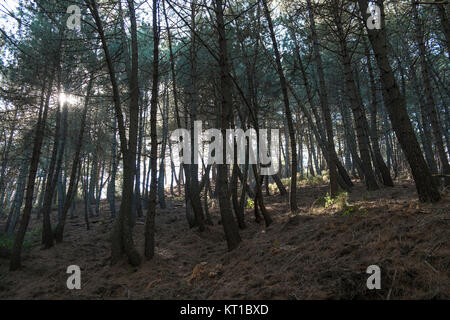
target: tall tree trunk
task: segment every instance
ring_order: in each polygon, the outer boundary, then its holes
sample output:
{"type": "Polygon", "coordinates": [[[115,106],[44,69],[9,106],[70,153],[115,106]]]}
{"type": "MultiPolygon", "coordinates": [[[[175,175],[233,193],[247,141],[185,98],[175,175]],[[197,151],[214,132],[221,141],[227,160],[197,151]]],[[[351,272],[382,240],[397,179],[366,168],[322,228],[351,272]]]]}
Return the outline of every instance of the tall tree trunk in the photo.
{"type": "Polygon", "coordinates": [[[116,217],[115,202],[115,188],[117,168],[117,157],[116,153],[117,147],[117,137],[116,139],[117,122],[114,116],[113,123],[113,140],[111,146],[111,171],[110,180],[107,189],[107,196],[109,204],[111,217],[114,218],[116,217]]]}
{"type": "Polygon", "coordinates": [[[389,170],[386,165],[382,156],[379,144],[379,138],[377,124],[377,103],[378,105],[375,78],[373,70],[370,53],[366,41],[363,41],[367,62],[367,66],[369,77],[370,84],[371,102],[371,123],[368,129],[371,137],[372,144],[375,160],[376,165],[381,174],[382,180],[384,185],[390,187],[394,186],[389,170]]]}
{"type": "Polygon", "coordinates": [[[448,55],[450,55],[450,24],[448,16],[448,14],[445,9],[448,9],[448,5],[446,8],[443,3],[438,2],[443,2],[439,0],[435,0],[433,1],[439,4],[436,5],[436,6],[438,10],[440,21],[445,37],[445,42],[448,55]]]}
{"type": "MultiPolygon", "coordinates": [[[[220,115],[222,135],[225,141],[226,136],[225,134],[230,125],[232,116],[232,90],[233,84],[230,78],[229,69],[227,42],[225,29],[223,0],[214,0],[217,24],[219,57],[220,79],[220,85],[221,110],[220,115]]],[[[229,251],[236,248],[241,241],[238,228],[233,217],[228,184],[227,169],[227,165],[225,164],[218,164],[218,175],[216,183],[216,187],[218,190],[220,210],[221,218],[229,251]]],[[[226,154],[226,144],[224,143],[224,154],[226,154]]]]}
{"type": "Polygon", "coordinates": [[[187,180],[189,183],[189,191],[190,203],[195,216],[196,224],[199,228],[200,232],[204,231],[204,215],[201,203],[199,186],[198,183],[198,149],[199,141],[195,134],[194,126],[197,119],[197,79],[197,37],[195,32],[196,26],[196,21],[195,19],[197,7],[196,1],[191,1],[191,42],[189,58],[190,62],[188,93],[188,100],[190,120],[191,142],[191,163],[189,166],[189,170],[185,170],[186,175],[190,175],[187,180]]]}
{"type": "Polygon", "coordinates": [[[112,234],[111,259],[112,264],[116,264],[124,252],[127,255],[129,263],[134,266],[138,266],[141,262],[141,258],[135,248],[130,223],[132,208],[132,203],[134,194],[133,190],[135,173],[138,119],[139,109],[138,63],[137,27],[133,0],[127,0],[128,4],[131,25],[132,51],[132,60],[131,75],[129,78],[129,86],[130,96],[129,113],[130,125],[128,142],[127,139],[124,121],[120,100],[119,88],[116,77],[114,65],[112,60],[106,40],[102,23],[95,0],[85,0],[89,9],[93,16],[95,21],[105,56],[112,88],[113,94],[114,107],[119,129],[120,142],[123,158],[123,178],[122,199],[118,218],[115,222],[112,234]]]}
{"type": "MultiPolygon", "coordinates": [[[[401,95],[392,70],[389,60],[386,33],[384,9],[383,1],[379,1],[378,4],[381,14],[381,29],[370,29],[366,26],[368,34],[377,62],[383,87],[383,97],[385,101],[385,105],[397,137],[405,154],[407,160],[409,164],[415,181],[420,201],[425,202],[435,202],[440,200],[440,194],[425,160],[416,137],[407,112],[405,98],[401,95]]],[[[366,22],[369,18],[367,11],[369,0],[358,0],[361,14],[366,22]]]]}
{"type": "Polygon", "coordinates": [[[150,166],[151,170],[151,181],[147,217],[145,227],[145,257],[149,260],[153,258],[155,251],[155,228],[156,206],[157,184],[157,130],[156,126],[157,120],[158,93],[159,83],[159,52],[160,32],[160,28],[158,24],[158,14],[159,0],[153,0],[152,16],[153,24],[153,68],[152,91],[150,110],[151,136],[151,162],[150,166]]]}
{"type": "Polygon", "coordinates": [[[63,127],[63,131],[60,132],[61,123],[60,104],[58,103],[57,117],[56,122],[53,151],[48,174],[47,181],[46,192],[42,209],[43,219],[42,244],[44,249],[50,249],[54,244],[54,237],[50,219],[51,207],[51,202],[56,187],[59,181],[65,145],[65,137],[67,133],[67,103],[64,103],[63,127]]]}
{"type": "Polygon", "coordinates": [[[413,15],[416,29],[416,40],[418,45],[424,88],[424,92],[426,107],[431,125],[432,132],[434,137],[434,141],[437,149],[442,168],[443,174],[447,175],[445,182],[446,186],[450,186],[450,166],[446,152],[444,147],[442,131],[439,119],[437,114],[435,101],[434,101],[430,74],[426,59],[426,49],[424,41],[424,36],[422,22],[419,16],[416,2],[412,0],[413,15]]]}
{"type": "Polygon", "coordinates": [[[25,154],[22,157],[20,168],[19,175],[16,182],[16,191],[14,197],[13,204],[11,205],[10,212],[7,219],[5,227],[5,232],[11,234],[13,233],[15,227],[20,216],[20,210],[22,206],[23,202],[24,194],[26,183],[26,178],[27,170],[29,166],[29,152],[25,150],[25,154]]]}
{"type": "Polygon", "coordinates": [[[85,171],[83,175],[85,176],[85,178],[83,182],[82,180],[82,184],[84,199],[84,218],[87,230],[90,230],[89,217],[90,198],[89,191],[89,172],[90,158],[89,153],[87,156],[86,163],[84,167],[85,171]]]}
{"type": "Polygon", "coordinates": [[[53,69],[50,73],[50,78],[48,83],[45,101],[42,101],[39,111],[38,120],[36,126],[34,140],[27,185],[26,190],[25,205],[19,227],[19,229],[15,237],[11,255],[10,265],[9,267],[10,271],[18,270],[21,266],[21,252],[24,239],[31,215],[35,182],[36,175],[38,167],[47,119],[49,106],[53,87],[53,83],[57,67],[60,63],[61,41],[56,56],[54,57],[55,65],[53,69]]]}
{"type": "Polygon", "coordinates": [[[419,106],[420,110],[422,128],[424,137],[423,146],[424,151],[426,160],[430,169],[433,174],[437,174],[438,170],[433,151],[432,137],[427,109],[426,110],[423,94],[419,85],[415,68],[409,68],[413,87],[417,98],[417,102],[419,106]]]}
{"type": "Polygon", "coordinates": [[[334,137],[332,124],[331,113],[328,102],[328,97],[326,89],[325,79],[319,47],[319,43],[316,30],[313,9],[310,0],[307,0],[308,10],[312,35],[314,55],[316,65],[319,78],[320,93],[319,96],[322,113],[325,120],[325,124],[327,135],[327,140],[328,144],[327,154],[331,156],[328,157],[328,164],[330,172],[330,196],[335,197],[338,192],[338,184],[336,164],[337,156],[334,158],[335,150],[334,137]]]}
{"type": "MultiPolygon", "coordinates": [[[[141,158],[143,146],[143,140],[145,121],[144,113],[144,109],[146,109],[147,103],[146,99],[139,98],[144,103],[140,105],[139,118],[139,128],[138,147],[136,163],[136,169],[135,188],[134,192],[135,196],[134,198],[136,210],[137,217],[142,217],[143,215],[142,205],[141,190],[141,158]]],[[[144,179],[145,177],[145,166],[144,167],[144,179]]],[[[145,160],[143,164],[145,165],[145,160]]]]}
{"type": "Polygon", "coordinates": [[[63,235],[67,214],[76,193],[76,187],[77,173],[82,171],[79,171],[80,157],[86,123],[87,114],[94,78],[94,74],[91,72],[89,80],[81,118],[80,126],[78,135],[78,139],[76,141],[75,152],[73,160],[69,185],[66,198],[64,202],[64,206],[62,211],[61,218],[58,223],[55,229],[54,236],[57,243],[63,242],[63,235]]]}
{"type": "Polygon", "coordinates": [[[100,180],[98,184],[97,185],[96,193],[95,212],[96,216],[99,216],[100,210],[100,204],[102,192],[104,184],[104,176],[106,164],[106,157],[103,157],[103,160],[101,165],[101,169],[100,180]]]}
{"type": "Polygon", "coordinates": [[[368,138],[365,130],[367,121],[363,107],[361,103],[360,93],[356,87],[351,64],[351,57],[346,43],[347,39],[342,26],[341,16],[342,12],[339,8],[339,5],[336,0],[333,0],[333,10],[334,20],[337,30],[337,34],[339,38],[340,52],[345,79],[345,86],[353,115],[357,138],[361,159],[361,165],[367,190],[371,191],[379,189],[373,169],[371,164],[369,139],[368,138]]]}
{"type": "Polygon", "coordinates": [[[158,196],[159,204],[162,209],[166,209],[165,194],[165,178],[164,180],[165,172],[165,158],[166,148],[168,137],[168,106],[169,102],[168,93],[168,89],[166,86],[165,91],[162,111],[160,107],[160,111],[163,121],[162,140],[161,147],[161,151],[159,171],[158,184],[158,196]]]}
{"type": "Polygon", "coordinates": [[[1,167],[0,180],[0,219],[2,218],[4,214],[3,210],[3,206],[6,193],[6,182],[5,184],[6,176],[6,170],[8,163],[9,159],[9,155],[15,130],[15,127],[18,113],[18,109],[17,107],[14,114],[14,118],[10,132],[8,140],[6,143],[4,151],[3,156],[1,167]]]}
{"type": "MultiPolygon", "coordinates": [[[[290,108],[288,92],[286,81],[281,62],[281,58],[273,26],[272,20],[269,9],[267,4],[267,0],[262,0],[265,16],[268,23],[270,34],[272,41],[273,48],[275,53],[275,60],[282,90],[287,123],[288,127],[290,142],[291,149],[292,153],[291,160],[291,176],[290,199],[290,206],[292,212],[298,209],[297,204],[296,193],[297,183],[296,185],[297,177],[297,151],[296,136],[293,121],[293,116],[290,108]]],[[[288,154],[290,150],[286,150],[286,154],[288,154]]]]}

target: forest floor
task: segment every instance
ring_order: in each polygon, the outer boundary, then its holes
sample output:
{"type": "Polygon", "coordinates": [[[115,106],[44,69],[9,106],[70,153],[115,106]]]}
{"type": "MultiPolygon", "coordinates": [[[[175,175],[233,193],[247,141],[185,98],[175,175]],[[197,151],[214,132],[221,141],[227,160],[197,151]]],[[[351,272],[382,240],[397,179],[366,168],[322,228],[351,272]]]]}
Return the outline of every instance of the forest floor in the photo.
{"type": "MultiPolygon", "coordinates": [[[[247,210],[246,217],[247,229],[241,230],[242,244],[232,252],[228,252],[217,210],[211,209],[215,225],[202,233],[187,227],[183,201],[167,199],[168,209],[157,209],[156,257],[151,261],[145,262],[138,268],[131,268],[126,261],[111,267],[109,238],[112,225],[107,204],[103,203],[100,217],[91,218],[91,229],[87,232],[82,215],[83,207],[79,206],[80,216],[67,222],[64,242],[49,250],[41,250],[39,243],[41,225],[35,219],[30,227],[30,245],[23,249],[23,269],[12,273],[8,271],[9,260],[0,257],[0,299],[450,299],[450,195],[446,191],[442,201],[436,204],[419,204],[413,182],[397,180],[396,187],[368,193],[361,184],[357,184],[345,203],[325,208],[316,201],[327,193],[327,185],[305,186],[298,189],[299,210],[296,214],[290,213],[285,198],[278,195],[266,197],[266,206],[275,222],[268,228],[254,222],[253,210],[247,210]],[[81,266],[82,290],[68,290],[66,286],[68,265],[81,266]],[[366,270],[369,265],[378,265],[381,269],[381,290],[368,290],[366,286],[367,275],[366,270]]],[[[139,219],[134,230],[134,238],[139,251],[143,252],[144,219],[139,219]]]]}

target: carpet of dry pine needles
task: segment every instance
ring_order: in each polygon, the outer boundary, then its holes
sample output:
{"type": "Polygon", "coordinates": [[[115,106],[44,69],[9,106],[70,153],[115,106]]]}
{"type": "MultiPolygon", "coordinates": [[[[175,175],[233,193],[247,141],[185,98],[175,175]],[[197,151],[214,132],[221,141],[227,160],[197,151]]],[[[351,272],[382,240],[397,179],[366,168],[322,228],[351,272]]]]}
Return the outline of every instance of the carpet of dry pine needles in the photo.
{"type": "MultiPolygon", "coordinates": [[[[0,299],[450,299],[450,196],[448,191],[443,193],[443,200],[436,204],[419,204],[413,182],[397,181],[396,187],[368,193],[360,183],[350,195],[344,207],[335,205],[327,208],[318,205],[316,200],[326,194],[327,186],[304,186],[298,189],[299,211],[294,214],[289,211],[285,198],[275,195],[266,198],[267,207],[275,222],[268,228],[254,222],[252,210],[246,210],[247,229],[240,232],[244,242],[235,250],[228,253],[217,209],[211,208],[215,224],[203,233],[188,228],[185,220],[183,202],[168,198],[166,210],[157,209],[157,253],[153,261],[145,262],[138,268],[132,268],[125,262],[110,267],[109,252],[109,236],[112,225],[107,204],[103,203],[100,217],[91,218],[91,231],[86,230],[80,204],[80,217],[67,222],[65,242],[47,251],[40,250],[38,231],[31,247],[24,249],[22,271],[8,273],[8,260],[0,257],[0,299]],[[66,268],[70,265],[80,265],[82,272],[82,290],[69,291],[66,286],[66,268]],[[381,290],[368,290],[366,268],[370,265],[378,265],[381,269],[381,290]]],[[[137,248],[143,252],[144,219],[139,219],[133,232],[137,248]]],[[[33,221],[30,230],[38,230],[42,227],[38,221],[33,221]]]]}

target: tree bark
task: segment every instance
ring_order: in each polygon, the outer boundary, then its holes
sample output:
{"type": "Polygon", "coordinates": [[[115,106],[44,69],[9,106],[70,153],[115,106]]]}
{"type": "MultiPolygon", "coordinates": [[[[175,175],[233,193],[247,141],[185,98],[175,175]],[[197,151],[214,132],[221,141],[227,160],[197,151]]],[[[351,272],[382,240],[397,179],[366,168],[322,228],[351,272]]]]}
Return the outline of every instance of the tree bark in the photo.
{"type": "Polygon", "coordinates": [[[33,197],[35,184],[35,180],[41,154],[41,149],[43,141],[49,106],[53,83],[57,66],[60,62],[61,48],[61,41],[55,59],[55,65],[53,69],[50,73],[50,77],[45,100],[40,106],[37,124],[36,125],[34,140],[27,185],[26,189],[25,204],[18,231],[15,237],[11,255],[10,265],[9,267],[10,271],[18,270],[21,266],[21,253],[26,231],[28,227],[32,209],[33,197]]]}
{"type": "MultiPolygon", "coordinates": [[[[297,182],[297,151],[296,136],[293,121],[293,116],[290,107],[287,84],[281,62],[281,58],[273,26],[273,24],[269,9],[267,4],[267,0],[262,0],[264,11],[268,24],[273,47],[275,54],[275,60],[282,90],[287,123],[289,134],[291,150],[292,154],[291,159],[291,173],[290,196],[290,208],[292,212],[298,209],[296,196],[297,182]]],[[[290,151],[286,150],[286,156],[290,151]]],[[[289,159],[287,155],[285,159],[289,159]]]]}
{"type": "MultiPolygon", "coordinates": [[[[391,121],[394,130],[409,164],[416,184],[416,188],[421,202],[436,202],[440,200],[440,194],[425,160],[416,137],[407,112],[405,98],[401,95],[388,58],[388,51],[385,24],[384,21],[385,16],[384,11],[383,1],[377,2],[381,12],[381,29],[370,29],[366,26],[368,34],[377,62],[383,87],[383,97],[385,101],[385,105],[391,121]]],[[[369,0],[358,0],[360,12],[366,22],[369,17],[367,11],[369,0]]]]}
{"type": "Polygon", "coordinates": [[[127,0],[130,15],[132,42],[132,60],[131,75],[129,79],[130,101],[130,118],[129,143],[127,139],[123,115],[120,100],[119,88],[117,83],[114,65],[109,50],[106,40],[102,23],[95,0],[85,0],[90,11],[94,18],[105,56],[112,88],[114,107],[118,124],[121,150],[123,157],[123,178],[122,199],[120,207],[119,216],[115,222],[112,234],[111,259],[112,264],[116,264],[124,252],[127,255],[129,263],[134,266],[138,266],[141,262],[141,258],[135,248],[130,223],[130,215],[132,210],[133,192],[133,185],[135,173],[136,150],[137,140],[137,127],[139,109],[138,64],[137,31],[135,12],[133,0],[127,0]]]}
{"type": "MultiPolygon", "coordinates": [[[[424,87],[425,105],[431,125],[432,132],[434,137],[434,141],[437,149],[442,168],[443,175],[450,175],[450,166],[447,155],[445,151],[441,126],[437,113],[435,101],[434,101],[430,74],[426,59],[426,49],[424,41],[424,34],[421,20],[418,13],[417,6],[414,0],[412,0],[413,17],[414,17],[416,32],[416,39],[418,46],[424,87]]],[[[450,186],[450,178],[445,178],[445,186],[450,186]]]]}
{"type": "Polygon", "coordinates": [[[63,240],[63,235],[67,214],[69,210],[75,195],[76,191],[76,187],[77,173],[82,171],[79,171],[80,159],[81,151],[86,123],[87,113],[95,74],[91,73],[87,87],[86,98],[85,96],[84,107],[82,113],[78,137],[75,148],[75,152],[72,165],[72,169],[66,198],[64,202],[64,206],[62,211],[61,218],[58,223],[55,229],[54,236],[57,243],[61,243],[63,240]]]}
{"type": "Polygon", "coordinates": [[[313,44],[314,56],[319,78],[320,93],[319,96],[322,113],[325,120],[325,124],[327,135],[327,154],[331,156],[328,157],[328,164],[330,172],[330,196],[335,197],[338,192],[338,184],[336,164],[337,156],[334,158],[335,150],[334,139],[331,115],[331,112],[329,106],[324,74],[323,70],[322,61],[319,49],[319,43],[315,26],[315,20],[312,6],[310,0],[307,0],[308,11],[309,15],[313,44]]]}
{"type": "Polygon", "coordinates": [[[160,31],[158,23],[158,14],[159,0],[153,0],[152,16],[153,26],[153,68],[152,91],[150,110],[151,136],[151,162],[150,166],[151,170],[151,181],[147,217],[145,227],[145,243],[144,254],[147,260],[152,259],[155,253],[155,228],[156,206],[157,184],[157,129],[156,125],[157,121],[158,92],[159,84],[159,53],[160,31]]]}
{"type": "MultiPolygon", "coordinates": [[[[221,107],[220,118],[222,134],[225,142],[226,135],[225,134],[231,123],[232,111],[232,94],[231,90],[233,86],[232,80],[230,79],[229,70],[228,53],[224,19],[223,4],[222,0],[214,0],[217,24],[219,57],[220,79],[220,89],[221,107]]],[[[229,251],[235,249],[241,241],[238,228],[233,217],[227,178],[227,164],[217,164],[218,170],[217,185],[219,200],[221,218],[229,251]]],[[[226,153],[226,145],[224,142],[224,156],[226,153]]]]}

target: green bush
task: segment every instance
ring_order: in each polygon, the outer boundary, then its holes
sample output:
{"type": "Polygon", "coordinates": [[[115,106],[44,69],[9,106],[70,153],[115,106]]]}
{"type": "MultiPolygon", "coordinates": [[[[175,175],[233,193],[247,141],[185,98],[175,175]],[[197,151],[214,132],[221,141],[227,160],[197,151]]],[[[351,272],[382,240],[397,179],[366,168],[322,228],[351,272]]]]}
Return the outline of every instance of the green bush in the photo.
{"type": "Polygon", "coordinates": [[[317,205],[326,208],[328,208],[336,204],[337,208],[341,209],[345,207],[347,204],[348,197],[348,193],[346,192],[341,192],[334,198],[332,198],[328,192],[324,197],[319,198],[316,202],[317,205]]]}
{"type": "Polygon", "coordinates": [[[255,205],[253,200],[249,198],[248,197],[247,202],[246,209],[254,209],[254,205],[255,205]]]}
{"type": "MultiPolygon", "coordinates": [[[[14,242],[14,235],[12,234],[0,234],[0,247],[7,248],[5,249],[11,250],[13,246],[14,242]]],[[[25,234],[25,238],[23,244],[23,248],[28,248],[33,246],[33,241],[36,237],[40,236],[40,230],[36,230],[38,231],[32,231],[28,232],[25,234]]]]}
{"type": "Polygon", "coordinates": [[[358,206],[351,206],[346,204],[343,208],[341,212],[342,216],[344,216],[345,217],[350,215],[351,214],[359,214],[364,215],[368,213],[368,211],[366,208],[362,208],[362,209],[358,206]]]}
{"type": "Polygon", "coordinates": [[[326,208],[328,208],[334,204],[335,200],[336,199],[331,198],[330,194],[328,193],[323,197],[319,198],[316,202],[317,205],[326,208]]]}
{"type": "Polygon", "coordinates": [[[282,184],[286,187],[290,186],[291,180],[291,178],[282,178],[281,180],[282,184]]]}

